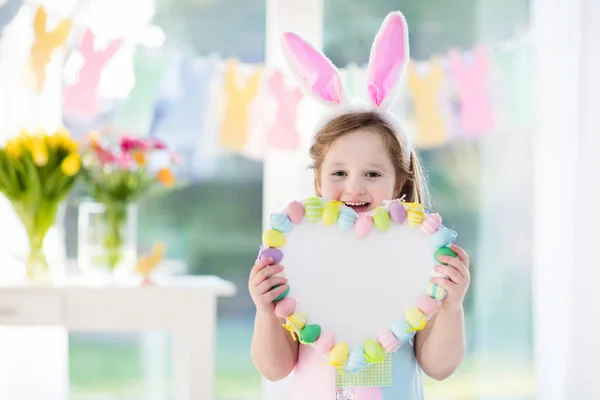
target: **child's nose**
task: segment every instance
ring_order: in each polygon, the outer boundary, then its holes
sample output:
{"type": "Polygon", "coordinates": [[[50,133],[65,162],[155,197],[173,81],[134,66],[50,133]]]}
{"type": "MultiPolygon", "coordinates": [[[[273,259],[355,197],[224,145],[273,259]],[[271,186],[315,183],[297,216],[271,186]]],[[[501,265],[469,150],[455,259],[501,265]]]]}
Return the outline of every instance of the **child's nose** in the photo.
{"type": "Polygon", "coordinates": [[[362,179],[358,178],[351,178],[346,181],[346,193],[351,195],[362,194],[365,192],[365,187],[364,182],[362,179]]]}

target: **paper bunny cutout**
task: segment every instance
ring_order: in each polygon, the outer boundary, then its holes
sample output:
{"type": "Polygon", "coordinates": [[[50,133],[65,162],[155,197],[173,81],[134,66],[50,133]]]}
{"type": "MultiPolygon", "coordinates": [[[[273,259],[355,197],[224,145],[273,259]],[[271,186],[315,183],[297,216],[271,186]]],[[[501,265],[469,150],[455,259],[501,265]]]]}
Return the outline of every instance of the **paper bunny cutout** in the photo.
{"type": "Polygon", "coordinates": [[[304,92],[313,99],[332,110],[321,124],[334,117],[352,111],[368,110],[377,112],[394,127],[405,149],[405,161],[408,162],[412,149],[405,130],[396,116],[389,112],[390,106],[394,103],[399,88],[406,71],[410,56],[407,23],[402,13],[396,11],[388,14],[382,24],[373,42],[367,72],[367,104],[351,99],[343,83],[338,70],[328,58],[295,33],[287,32],[283,34],[283,51],[287,62],[304,92]]]}
{"type": "Polygon", "coordinates": [[[85,60],[85,63],[78,73],[78,80],[71,85],[65,88],[64,95],[64,103],[66,111],[82,115],[87,118],[94,117],[98,111],[98,102],[97,91],[100,81],[102,71],[105,65],[115,54],[121,46],[122,40],[118,39],[111,41],[104,50],[96,51],[94,48],[95,37],[91,30],[87,29],[84,34],[80,49],[81,53],[85,60]]]}
{"type": "Polygon", "coordinates": [[[37,92],[41,92],[44,88],[46,79],[45,68],[50,61],[54,50],[64,45],[70,33],[72,25],[71,19],[67,18],[61,21],[59,25],[52,31],[48,31],[46,26],[47,14],[44,7],[40,6],[37,10],[34,20],[34,25],[35,39],[30,51],[30,66],[32,70],[34,80],[33,84],[34,88],[37,92]]]}

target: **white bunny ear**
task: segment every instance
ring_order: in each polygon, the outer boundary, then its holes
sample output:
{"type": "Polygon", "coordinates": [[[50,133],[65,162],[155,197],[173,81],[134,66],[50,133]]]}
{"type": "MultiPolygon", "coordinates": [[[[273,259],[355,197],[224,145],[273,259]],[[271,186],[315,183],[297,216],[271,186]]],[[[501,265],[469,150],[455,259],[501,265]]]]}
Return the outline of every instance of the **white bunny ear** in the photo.
{"type": "Polygon", "coordinates": [[[338,70],[329,59],[303,39],[294,33],[287,32],[283,34],[283,48],[284,54],[289,65],[304,92],[317,101],[329,107],[341,105],[347,102],[346,92],[338,70]]]}
{"type": "Polygon", "coordinates": [[[403,76],[406,70],[410,58],[408,32],[406,21],[402,13],[396,11],[388,14],[375,38],[371,50],[367,75],[367,88],[370,101],[376,106],[383,109],[388,109],[394,101],[403,76]]]}

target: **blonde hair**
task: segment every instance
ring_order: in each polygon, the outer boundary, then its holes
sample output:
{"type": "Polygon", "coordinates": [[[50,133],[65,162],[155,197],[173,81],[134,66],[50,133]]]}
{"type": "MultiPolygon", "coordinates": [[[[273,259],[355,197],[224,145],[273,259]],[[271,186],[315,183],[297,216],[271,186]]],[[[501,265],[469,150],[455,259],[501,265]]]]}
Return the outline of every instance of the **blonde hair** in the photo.
{"type": "Polygon", "coordinates": [[[404,150],[397,134],[389,123],[381,116],[375,112],[365,112],[352,112],[340,115],[325,124],[317,133],[309,152],[313,161],[311,166],[315,171],[315,189],[319,196],[318,187],[323,161],[331,144],[337,139],[355,130],[364,129],[380,134],[389,153],[396,175],[396,184],[394,190],[396,199],[404,195],[407,202],[417,202],[428,206],[429,198],[423,170],[419,159],[415,153],[411,151],[409,165],[405,164],[404,150]]]}

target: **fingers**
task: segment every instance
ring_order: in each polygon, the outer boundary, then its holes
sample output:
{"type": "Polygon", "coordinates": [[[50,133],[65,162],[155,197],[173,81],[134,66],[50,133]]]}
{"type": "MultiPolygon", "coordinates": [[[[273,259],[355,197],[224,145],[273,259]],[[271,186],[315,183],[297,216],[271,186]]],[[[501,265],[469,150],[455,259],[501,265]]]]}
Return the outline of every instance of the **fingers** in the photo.
{"type": "Polygon", "coordinates": [[[258,273],[273,262],[273,259],[269,257],[270,258],[267,258],[261,257],[255,264],[251,270],[250,275],[250,280],[253,280],[257,273],[258,273]]]}
{"type": "Polygon", "coordinates": [[[467,253],[460,247],[452,243],[451,248],[457,255],[459,259],[467,268],[468,270],[469,264],[469,257],[467,253]]]}
{"type": "MultiPolygon", "coordinates": [[[[464,276],[455,268],[450,266],[442,265],[438,265],[434,267],[435,271],[446,276],[452,281],[455,283],[459,283],[463,281],[464,280],[464,276]]],[[[445,278],[440,278],[443,279],[445,278]]]]}
{"type": "Polygon", "coordinates": [[[440,262],[448,266],[455,268],[463,277],[467,277],[469,276],[469,272],[467,267],[459,258],[447,256],[440,256],[439,259],[440,262]]]}
{"type": "Polygon", "coordinates": [[[443,278],[434,277],[430,279],[431,282],[440,286],[445,289],[448,293],[453,293],[456,283],[455,283],[449,279],[443,278]]]}
{"type": "Polygon", "coordinates": [[[259,295],[262,295],[270,291],[274,286],[286,284],[287,283],[287,279],[283,277],[269,277],[261,282],[256,286],[256,290],[259,295]]]}
{"type": "Polygon", "coordinates": [[[287,290],[288,286],[287,284],[282,284],[276,288],[262,295],[266,302],[270,303],[274,301],[276,297],[277,297],[283,293],[287,290]]]}

